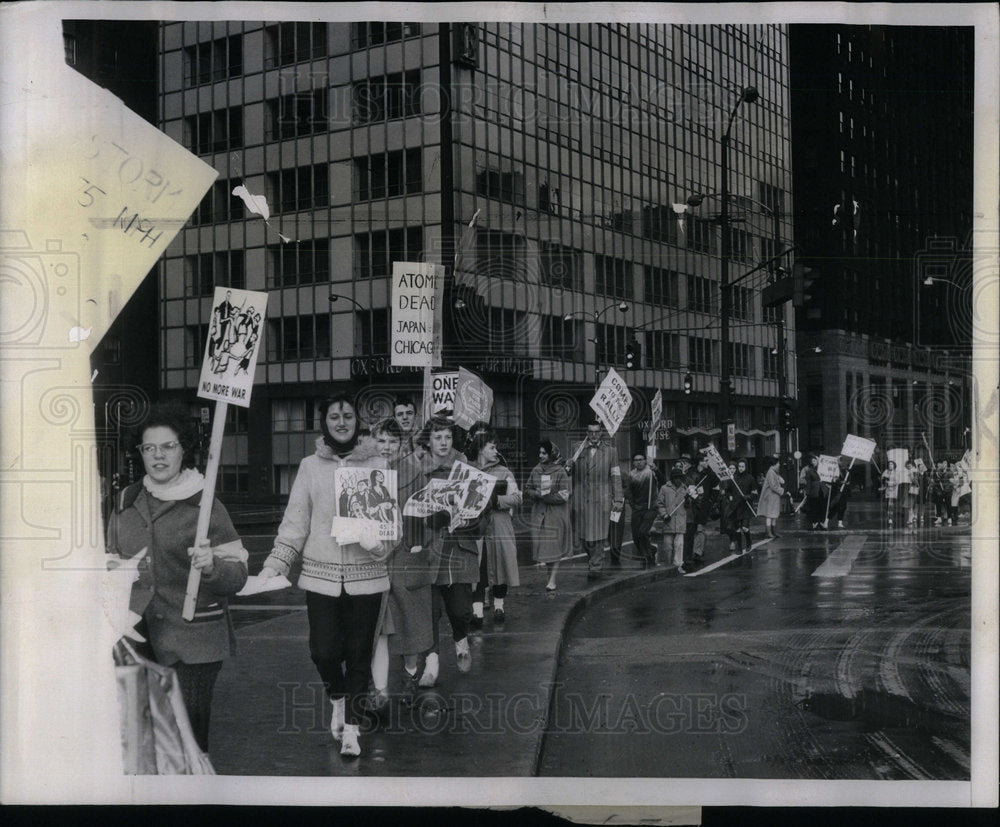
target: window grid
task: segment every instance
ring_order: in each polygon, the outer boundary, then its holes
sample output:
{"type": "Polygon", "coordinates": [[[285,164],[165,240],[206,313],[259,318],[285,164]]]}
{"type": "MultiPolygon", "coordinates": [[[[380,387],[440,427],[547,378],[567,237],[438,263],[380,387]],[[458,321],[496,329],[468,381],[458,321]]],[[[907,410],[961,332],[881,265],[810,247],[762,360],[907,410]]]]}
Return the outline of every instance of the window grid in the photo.
{"type": "Polygon", "coordinates": [[[624,259],[597,254],[595,258],[595,293],[601,295],[616,299],[632,299],[634,294],[632,272],[632,262],[624,259]]]}
{"type": "Polygon", "coordinates": [[[354,235],[355,278],[382,278],[390,275],[392,262],[397,260],[414,261],[422,261],[424,256],[423,227],[415,226],[354,235]]]}

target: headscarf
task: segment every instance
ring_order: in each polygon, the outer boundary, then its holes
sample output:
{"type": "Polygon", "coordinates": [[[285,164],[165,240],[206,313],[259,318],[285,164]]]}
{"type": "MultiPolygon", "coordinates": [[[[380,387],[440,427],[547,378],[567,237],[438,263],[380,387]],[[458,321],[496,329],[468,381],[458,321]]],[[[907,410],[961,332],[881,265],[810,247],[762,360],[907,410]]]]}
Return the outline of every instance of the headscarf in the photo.
{"type": "Polygon", "coordinates": [[[345,393],[341,393],[325,399],[320,404],[320,424],[324,443],[341,459],[350,454],[356,446],[360,433],[360,422],[357,416],[357,408],[351,395],[345,393]],[[327,426],[326,419],[329,410],[334,404],[345,405],[350,405],[355,414],[355,426],[354,433],[348,441],[340,442],[333,438],[327,426]]]}

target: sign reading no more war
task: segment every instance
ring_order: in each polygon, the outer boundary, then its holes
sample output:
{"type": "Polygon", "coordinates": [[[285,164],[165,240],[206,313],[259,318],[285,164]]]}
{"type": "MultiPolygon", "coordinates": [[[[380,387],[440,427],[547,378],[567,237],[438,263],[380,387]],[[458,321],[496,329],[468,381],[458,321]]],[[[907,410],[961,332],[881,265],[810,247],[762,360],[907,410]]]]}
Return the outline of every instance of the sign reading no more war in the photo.
{"type": "Polygon", "coordinates": [[[441,265],[419,262],[394,262],[392,280],[391,362],[393,366],[411,366],[432,367],[441,365],[442,330],[441,321],[441,306],[443,301],[444,269],[441,265]]]}
{"type": "Polygon", "coordinates": [[[625,380],[611,367],[608,374],[602,382],[589,405],[612,436],[616,433],[632,402],[631,394],[625,380]]]}
{"type": "Polygon", "coordinates": [[[249,406],[256,364],[263,337],[267,300],[267,293],[217,287],[215,291],[197,394],[200,398],[217,400],[245,407],[249,406]]]}

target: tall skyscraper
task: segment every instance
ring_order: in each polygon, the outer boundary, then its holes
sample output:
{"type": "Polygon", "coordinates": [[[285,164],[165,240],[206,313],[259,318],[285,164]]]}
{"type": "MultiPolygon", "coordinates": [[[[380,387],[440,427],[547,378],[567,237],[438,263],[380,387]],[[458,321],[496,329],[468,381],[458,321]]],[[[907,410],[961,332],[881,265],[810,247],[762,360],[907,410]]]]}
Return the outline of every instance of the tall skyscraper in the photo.
{"type": "Polygon", "coordinates": [[[939,456],[961,455],[970,423],[967,376],[972,337],[971,319],[972,141],[973,39],[972,28],[794,25],[789,27],[793,161],[796,206],[795,234],[803,262],[813,269],[812,299],[798,312],[798,349],[802,389],[800,431],[803,447],[836,453],[845,432],[864,433],[884,446],[923,447],[924,436],[939,456]]]}
{"type": "Polygon", "coordinates": [[[265,351],[258,362],[252,408],[231,411],[219,480],[227,501],[279,502],[318,431],[313,401],[348,382],[364,389],[363,419],[386,415],[394,392],[421,393],[421,372],[391,366],[390,272],[394,261],[433,261],[452,267],[457,246],[463,248],[446,296],[444,363],[476,370],[495,392],[494,417],[508,461],[517,468],[531,466],[536,438],[550,437],[563,443],[583,431],[596,382],[613,366],[633,389],[633,405],[617,438],[625,454],[644,438],[654,390],[663,390],[663,415],[674,427],[657,442],[660,459],[676,457],[719,437],[721,135],[746,86],[760,93],[730,121],[729,194],[732,300],[730,358],[737,451],[755,457],[778,450],[779,393],[796,394],[795,368],[778,339],[795,335],[792,313],[762,309],[758,293],[776,256],[793,243],[786,29],[782,26],[556,25],[497,23],[162,23],[160,27],[160,127],[218,169],[221,177],[161,262],[160,385],[164,394],[193,400],[215,285],[270,291],[265,351]],[[273,214],[267,226],[230,193],[238,184],[267,197],[273,214]]]}

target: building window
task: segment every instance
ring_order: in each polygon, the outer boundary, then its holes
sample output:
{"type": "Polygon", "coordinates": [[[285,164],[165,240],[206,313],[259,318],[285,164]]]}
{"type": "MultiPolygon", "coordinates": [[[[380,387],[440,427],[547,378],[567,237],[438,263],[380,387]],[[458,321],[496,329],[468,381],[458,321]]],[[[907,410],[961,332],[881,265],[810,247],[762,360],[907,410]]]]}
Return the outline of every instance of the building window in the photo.
{"type": "Polygon", "coordinates": [[[646,303],[674,307],[679,307],[678,288],[679,274],[673,270],[648,265],[644,266],[644,299],[646,303]]]}
{"type": "Polygon", "coordinates": [[[200,367],[203,361],[208,332],[208,324],[198,324],[185,326],[185,342],[184,363],[185,367],[200,367]]]}
{"type": "Polygon", "coordinates": [[[328,281],[330,276],[330,262],[329,239],[301,240],[298,244],[283,244],[269,246],[268,251],[271,266],[267,281],[267,287],[284,287],[323,282],[328,281]]]}
{"type": "Polygon", "coordinates": [[[290,94],[268,102],[271,115],[271,127],[269,137],[273,139],[285,139],[327,131],[328,125],[328,89],[317,89],[312,91],[290,94]]]}
{"type": "Polygon", "coordinates": [[[476,252],[477,258],[476,267],[478,275],[519,280],[525,280],[526,270],[525,240],[518,235],[496,231],[480,231],[476,234],[476,252]]]}
{"type": "Polygon", "coordinates": [[[368,356],[388,356],[390,352],[390,316],[387,308],[377,308],[369,311],[359,312],[355,314],[360,334],[357,340],[360,345],[360,350],[356,349],[356,353],[368,356]]]}
{"type": "Polygon", "coordinates": [[[582,360],[584,356],[582,328],[579,320],[567,320],[563,318],[554,316],[546,316],[542,328],[542,351],[540,355],[544,358],[571,360],[582,360]]]}
{"type": "Polygon", "coordinates": [[[390,276],[393,261],[403,261],[416,262],[424,260],[423,227],[409,227],[355,235],[354,240],[356,278],[378,278],[390,276]]]}
{"type": "Polygon", "coordinates": [[[573,290],[583,290],[582,252],[553,242],[543,241],[540,244],[540,264],[542,283],[554,288],[573,290]]]}
{"type": "Polygon", "coordinates": [[[243,74],[243,42],[241,36],[236,35],[187,47],[184,50],[184,73],[186,86],[194,86],[239,76],[243,74]]]}
{"type": "Polygon", "coordinates": [[[599,323],[596,326],[596,344],[598,364],[624,365],[627,343],[633,339],[634,333],[630,328],[614,325],[599,323]]]}
{"type": "Polygon", "coordinates": [[[751,346],[747,344],[735,342],[729,342],[730,360],[730,371],[732,376],[749,377],[754,374],[753,356],[751,346]]]}
{"type": "Polygon", "coordinates": [[[631,261],[600,255],[595,255],[595,294],[617,299],[631,299],[634,294],[631,261]]]}
{"type": "Polygon", "coordinates": [[[208,154],[243,147],[243,108],[238,106],[206,113],[200,113],[185,119],[186,144],[195,154],[208,154]]]}
{"type": "Polygon", "coordinates": [[[778,380],[783,372],[781,365],[780,353],[775,352],[777,349],[764,348],[763,371],[764,378],[770,380],[778,380]]]}
{"type": "Polygon", "coordinates": [[[76,39],[75,35],[67,34],[64,33],[63,37],[64,43],[64,54],[66,63],[71,66],[75,66],[77,61],[76,39]]]}
{"type": "Polygon", "coordinates": [[[274,25],[266,26],[268,53],[266,60],[266,67],[284,66],[312,59],[325,57],[327,53],[327,23],[287,22],[274,25]]]}
{"type": "Polygon", "coordinates": [[[356,82],[353,87],[352,96],[354,121],[356,125],[413,116],[421,114],[421,70],[412,70],[404,73],[398,73],[356,82]]]}
{"type": "Polygon", "coordinates": [[[734,423],[737,429],[744,431],[749,431],[753,426],[753,407],[749,406],[735,406],[734,411],[734,423]]]}
{"type": "Polygon", "coordinates": [[[732,287],[731,306],[731,314],[733,318],[749,321],[754,321],[753,295],[753,291],[749,288],[738,286],[732,287]]]}
{"type": "Polygon", "coordinates": [[[422,161],[422,149],[417,148],[408,150],[402,150],[355,159],[355,195],[360,200],[368,200],[420,193],[423,188],[422,161]]]}
{"type": "Polygon", "coordinates": [[[763,182],[759,182],[758,189],[759,200],[766,206],[773,216],[775,215],[780,216],[784,214],[784,198],[785,194],[784,190],[779,187],[769,184],[763,182]]]}
{"type": "Polygon", "coordinates": [[[680,353],[680,337],[676,334],[672,334],[666,331],[651,331],[646,333],[645,340],[646,363],[648,367],[656,370],[674,368],[679,368],[681,364],[680,353]]]}
{"type": "Polygon", "coordinates": [[[416,22],[361,22],[352,24],[352,47],[356,49],[365,48],[402,40],[420,35],[420,24],[416,22]]]}
{"type": "Polygon", "coordinates": [[[278,210],[285,213],[318,207],[326,207],[329,203],[329,190],[328,167],[325,163],[316,165],[293,168],[269,174],[268,179],[271,192],[270,202],[278,206],[278,210]]]}
{"type": "Polygon", "coordinates": [[[526,314],[522,311],[492,307],[487,315],[488,333],[487,345],[490,351],[507,355],[527,355],[526,314]]]}
{"type": "Polygon", "coordinates": [[[687,278],[687,301],[688,309],[700,312],[711,313],[716,313],[718,306],[718,285],[715,281],[699,276],[689,274],[687,278]]]}
{"type": "Polygon", "coordinates": [[[285,433],[300,434],[318,430],[320,427],[318,411],[314,403],[305,399],[294,398],[290,399],[271,399],[271,428],[274,433],[285,433]]]}
{"type": "Polygon", "coordinates": [[[541,212],[556,215],[561,214],[560,199],[560,192],[558,188],[554,188],[546,183],[538,186],[538,210],[541,212]]]}
{"type": "Polygon", "coordinates": [[[677,245],[679,238],[678,216],[671,207],[660,205],[643,208],[642,216],[642,236],[655,241],[677,245]]]}
{"type": "Polygon", "coordinates": [[[280,318],[268,321],[268,332],[267,341],[269,361],[290,361],[325,358],[329,358],[331,354],[330,341],[330,320],[328,314],[280,318]]]}
{"type": "Polygon", "coordinates": [[[689,249],[698,252],[714,254],[717,247],[715,231],[715,223],[711,220],[691,217],[688,222],[687,245],[689,249]]]}
{"type": "Polygon", "coordinates": [[[249,474],[246,466],[238,465],[226,465],[220,464],[217,478],[219,485],[219,491],[225,493],[249,493],[249,474]]]}
{"type": "Polygon", "coordinates": [[[714,371],[713,348],[714,344],[713,340],[706,339],[699,337],[688,337],[688,361],[690,370],[702,373],[711,373],[714,371]]]}
{"type": "Polygon", "coordinates": [[[199,204],[190,220],[192,225],[202,225],[214,223],[225,223],[239,220],[244,217],[243,209],[245,204],[236,196],[232,195],[233,186],[231,181],[225,180],[221,181],[217,180],[199,204]]]}
{"type": "Polygon", "coordinates": [[[494,426],[500,428],[522,428],[521,397],[518,393],[499,391],[494,395],[493,420],[494,426]]]}
{"type": "Polygon", "coordinates": [[[227,409],[225,430],[227,435],[247,433],[248,427],[248,409],[237,405],[229,405],[227,409]]]}
{"type": "Polygon", "coordinates": [[[763,307],[762,312],[762,322],[770,324],[776,324],[784,321],[785,309],[784,303],[773,307],[763,307]]]}
{"type": "Polygon", "coordinates": [[[226,286],[239,289],[245,289],[244,250],[232,250],[186,256],[184,261],[185,265],[185,291],[187,295],[212,295],[216,286],[226,286]]]}
{"type": "Polygon", "coordinates": [[[689,427],[705,429],[711,429],[717,427],[717,411],[715,405],[705,404],[689,404],[688,409],[688,420],[689,427]]]}
{"type": "Polygon", "coordinates": [[[525,199],[524,192],[523,176],[519,173],[494,169],[489,168],[477,173],[476,184],[476,191],[478,195],[509,203],[523,204],[525,199]]]}

